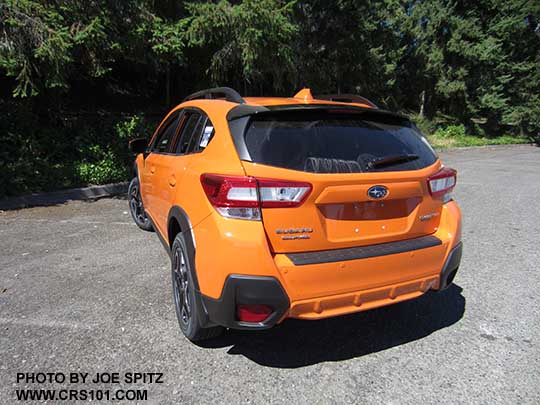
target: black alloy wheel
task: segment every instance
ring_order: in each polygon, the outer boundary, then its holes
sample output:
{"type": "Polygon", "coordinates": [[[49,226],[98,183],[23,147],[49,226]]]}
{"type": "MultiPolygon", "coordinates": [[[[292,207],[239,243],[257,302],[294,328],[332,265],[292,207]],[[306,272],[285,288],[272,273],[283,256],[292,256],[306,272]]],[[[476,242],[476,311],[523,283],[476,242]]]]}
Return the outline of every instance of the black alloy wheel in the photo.
{"type": "Polygon", "coordinates": [[[128,190],[128,193],[130,212],[134,221],[138,227],[144,230],[149,231],[153,231],[153,227],[146,213],[142,200],[140,193],[140,188],[139,181],[137,177],[136,177],[131,180],[128,190]]]}

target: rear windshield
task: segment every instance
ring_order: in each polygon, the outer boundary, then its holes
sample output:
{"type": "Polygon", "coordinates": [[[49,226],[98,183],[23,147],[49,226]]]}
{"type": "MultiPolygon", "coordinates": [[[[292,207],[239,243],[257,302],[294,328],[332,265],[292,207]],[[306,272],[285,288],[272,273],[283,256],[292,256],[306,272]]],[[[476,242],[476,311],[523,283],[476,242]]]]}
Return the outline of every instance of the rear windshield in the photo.
{"type": "Polygon", "coordinates": [[[395,117],[373,114],[341,114],[322,112],[281,112],[270,114],[260,114],[253,117],[245,134],[246,145],[253,162],[295,170],[319,173],[352,173],[359,172],[417,170],[433,164],[438,157],[421,134],[409,121],[395,117]]]}

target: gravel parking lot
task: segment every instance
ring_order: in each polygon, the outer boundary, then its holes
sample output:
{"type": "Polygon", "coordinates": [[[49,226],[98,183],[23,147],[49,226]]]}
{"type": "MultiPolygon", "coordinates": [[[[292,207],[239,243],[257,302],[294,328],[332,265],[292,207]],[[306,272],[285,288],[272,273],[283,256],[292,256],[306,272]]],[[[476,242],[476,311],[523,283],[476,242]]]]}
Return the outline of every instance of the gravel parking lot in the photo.
{"type": "MultiPolygon", "coordinates": [[[[540,403],[540,300],[537,293],[540,283],[540,147],[517,146],[456,150],[441,153],[442,160],[459,171],[458,184],[455,194],[464,214],[464,256],[454,286],[442,294],[429,293],[419,299],[363,313],[321,321],[288,320],[272,330],[257,333],[229,331],[222,338],[197,346],[184,339],[176,322],[171,296],[169,260],[156,235],[140,231],[131,221],[125,199],[117,198],[3,212],[0,216],[0,403],[14,403],[16,389],[63,386],[16,382],[16,373],[27,372],[162,372],[164,383],[129,386],[148,389],[148,403],[245,403],[332,403],[540,403]]],[[[76,386],[80,388],[118,389],[126,383],[76,386]]]]}

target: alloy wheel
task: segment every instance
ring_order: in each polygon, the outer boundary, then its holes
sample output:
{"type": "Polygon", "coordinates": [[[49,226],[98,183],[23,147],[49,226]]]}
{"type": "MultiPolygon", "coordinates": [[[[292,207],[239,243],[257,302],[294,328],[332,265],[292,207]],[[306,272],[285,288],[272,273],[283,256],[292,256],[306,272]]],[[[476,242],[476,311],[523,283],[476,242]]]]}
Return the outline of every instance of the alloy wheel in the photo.
{"type": "Polygon", "coordinates": [[[130,192],[130,208],[133,215],[139,223],[144,224],[149,219],[147,219],[142,200],[140,194],[138,185],[132,185],[130,192]]]}
{"type": "Polygon", "coordinates": [[[189,284],[188,271],[186,260],[184,253],[181,249],[176,249],[173,258],[173,271],[174,297],[176,309],[182,324],[187,328],[189,324],[191,316],[191,308],[189,300],[190,286],[189,284]]]}

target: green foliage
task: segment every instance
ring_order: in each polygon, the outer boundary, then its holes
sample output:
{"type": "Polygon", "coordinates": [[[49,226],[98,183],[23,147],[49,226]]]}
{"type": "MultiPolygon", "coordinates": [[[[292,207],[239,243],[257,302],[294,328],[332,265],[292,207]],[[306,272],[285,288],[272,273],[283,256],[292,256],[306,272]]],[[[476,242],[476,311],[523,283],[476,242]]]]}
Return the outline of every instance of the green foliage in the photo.
{"type": "Polygon", "coordinates": [[[296,19],[300,34],[296,41],[298,80],[294,87],[311,87],[319,93],[359,93],[381,104],[397,107],[398,103],[396,99],[400,61],[405,55],[406,47],[402,42],[398,31],[399,21],[404,13],[398,1],[390,0],[383,2],[370,0],[366,1],[343,0],[332,2],[320,0],[310,1],[298,0],[296,10],[296,19]]]}
{"type": "Polygon", "coordinates": [[[436,119],[432,120],[420,116],[416,114],[410,114],[409,116],[415,123],[420,130],[428,139],[433,147],[437,149],[444,149],[456,147],[485,146],[530,143],[536,141],[532,138],[527,136],[511,134],[507,134],[489,137],[474,135],[462,124],[454,124],[448,123],[450,118],[439,115],[436,119]]]}
{"type": "Polygon", "coordinates": [[[435,131],[434,136],[438,137],[447,138],[457,138],[466,136],[466,130],[464,125],[460,124],[461,125],[450,125],[443,128],[439,128],[435,131]]]}
{"type": "Polygon", "coordinates": [[[86,184],[103,184],[127,180],[128,176],[128,171],[126,165],[115,156],[112,151],[103,151],[96,145],[94,145],[95,153],[100,155],[101,158],[97,160],[93,163],[89,163],[85,161],[78,163],[76,167],[77,174],[81,181],[86,184]]]}
{"type": "Polygon", "coordinates": [[[294,52],[292,44],[298,28],[291,20],[294,2],[283,3],[275,0],[245,0],[236,5],[232,5],[226,0],[222,0],[217,3],[186,3],[191,16],[185,20],[188,27],[186,34],[190,46],[207,50],[210,61],[207,71],[215,84],[233,81],[240,73],[243,80],[251,85],[270,80],[274,89],[280,89],[289,75],[294,74],[294,52]]]}
{"type": "Polygon", "coordinates": [[[511,135],[504,135],[490,138],[468,135],[462,135],[453,137],[451,136],[445,136],[441,135],[441,132],[437,132],[427,137],[431,144],[436,149],[444,149],[458,147],[486,146],[497,145],[522,144],[530,143],[531,140],[527,137],[511,135]]]}
{"type": "Polygon", "coordinates": [[[93,77],[100,77],[109,70],[101,64],[106,60],[105,55],[110,50],[105,26],[109,21],[106,8],[94,7],[93,13],[87,14],[93,7],[74,3],[71,8],[67,5],[52,7],[39,2],[28,0],[9,0],[0,5],[0,26],[4,33],[0,56],[0,67],[4,68],[8,76],[16,77],[17,84],[13,90],[13,97],[24,97],[35,96],[47,89],[68,90],[70,76],[75,73],[74,66],[77,65],[78,70],[77,74],[85,73],[93,77]]]}
{"type": "Polygon", "coordinates": [[[53,128],[40,126],[39,120],[32,112],[24,109],[19,102],[10,105],[9,112],[0,119],[0,143],[4,146],[0,150],[0,159],[3,171],[0,177],[0,197],[93,184],[100,184],[128,180],[132,157],[127,147],[129,139],[137,137],[150,137],[155,122],[140,115],[121,117],[109,114],[101,114],[79,117],[67,117],[53,128]]]}
{"type": "Polygon", "coordinates": [[[128,180],[130,157],[127,147],[129,140],[140,137],[144,137],[148,138],[152,132],[154,125],[147,120],[143,114],[136,114],[121,119],[115,123],[111,121],[110,125],[114,128],[108,140],[96,138],[94,133],[88,134],[91,141],[79,148],[79,156],[81,156],[81,160],[75,163],[77,179],[83,184],[103,184],[128,180]]]}
{"type": "Polygon", "coordinates": [[[117,135],[118,139],[125,140],[130,140],[136,138],[148,138],[152,133],[154,129],[154,124],[145,118],[144,114],[139,113],[132,116],[124,119],[115,124],[115,131],[117,135]]]}
{"type": "Polygon", "coordinates": [[[435,0],[430,2],[414,1],[403,21],[403,32],[413,41],[412,56],[406,62],[408,74],[413,73],[412,83],[424,93],[423,112],[432,118],[440,112],[453,116],[471,130],[475,129],[474,122],[483,121],[483,130],[494,135],[501,132],[528,133],[540,131],[533,113],[540,105],[538,97],[540,86],[540,41],[538,35],[540,12],[540,2],[490,0],[463,3],[435,0]]]}

